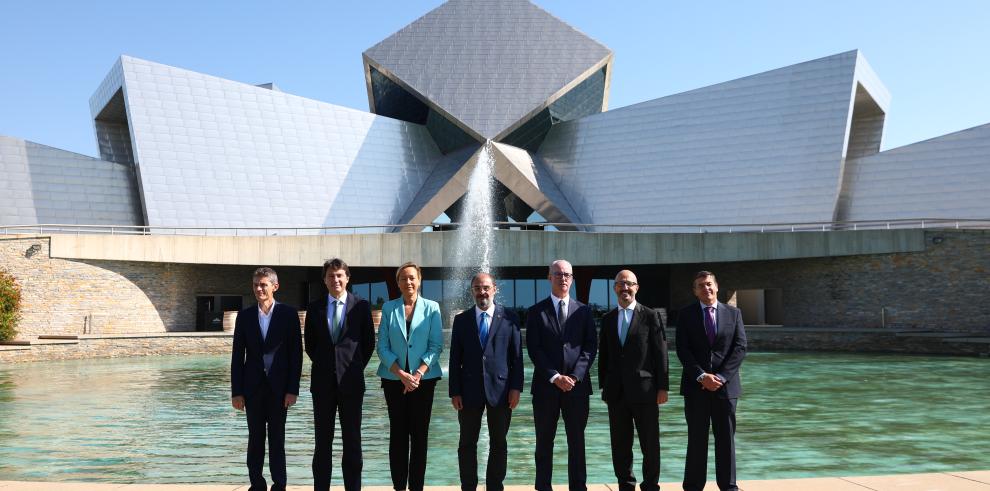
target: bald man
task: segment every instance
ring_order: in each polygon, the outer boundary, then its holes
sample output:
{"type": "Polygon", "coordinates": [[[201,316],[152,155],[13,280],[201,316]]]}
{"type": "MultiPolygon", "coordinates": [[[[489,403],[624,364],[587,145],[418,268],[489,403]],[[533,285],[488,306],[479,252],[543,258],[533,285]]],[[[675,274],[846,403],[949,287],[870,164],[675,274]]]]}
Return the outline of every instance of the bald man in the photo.
{"type": "Polygon", "coordinates": [[[623,270],[616,275],[614,286],[618,307],[606,313],[602,320],[598,355],[599,383],[608,412],[613,468],[620,491],[633,491],[637,484],[633,469],[633,431],[635,427],[643,454],[642,467],[643,481],[639,484],[642,491],[659,491],[660,457],[659,430],[659,405],[667,403],[669,367],[666,338],[662,321],[655,311],[638,303],[635,298],[640,286],[633,271],[623,270]]]}
{"type": "Polygon", "coordinates": [[[589,307],[570,297],[570,291],[574,280],[572,264],[564,260],[556,260],[550,265],[548,277],[552,295],[531,307],[527,312],[526,333],[527,352],[534,366],[531,387],[535,429],[535,490],[540,491],[551,491],[554,450],[554,441],[559,419],[563,418],[567,442],[568,489],[572,491],[585,491],[587,478],[584,435],[589,413],[589,400],[592,390],[589,371],[595,358],[598,340],[595,324],[589,307]]]}

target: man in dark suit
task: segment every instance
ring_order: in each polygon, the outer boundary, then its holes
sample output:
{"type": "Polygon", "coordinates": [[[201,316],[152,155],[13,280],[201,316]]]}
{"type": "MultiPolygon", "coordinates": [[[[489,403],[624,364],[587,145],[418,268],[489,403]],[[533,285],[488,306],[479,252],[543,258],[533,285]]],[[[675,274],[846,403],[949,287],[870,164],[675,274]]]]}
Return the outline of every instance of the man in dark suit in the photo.
{"type": "Polygon", "coordinates": [[[375,334],[368,301],[346,290],[350,277],[349,266],[343,261],[336,258],[323,263],[323,279],[328,291],[327,296],[313,302],[308,306],[305,332],[305,350],[312,362],[311,389],[314,407],[315,447],[312,465],[315,490],[330,490],[335,417],[339,413],[343,444],[342,467],[345,490],[360,491],[363,465],[361,435],[362,408],[365,389],[364,371],[375,349],[375,334]]]}
{"type": "Polygon", "coordinates": [[[679,311],[676,335],[677,354],[683,368],[679,393],[684,396],[685,416],[688,428],[688,438],[683,485],[684,491],[703,491],[706,482],[709,426],[714,434],[716,479],[719,489],[723,491],[739,490],[736,484],[734,440],[736,404],[741,392],[739,370],[746,353],[746,338],[740,309],[717,301],[718,285],[714,273],[701,271],[694,276],[693,291],[699,302],[687,306],[679,311]]]}
{"type": "Polygon", "coordinates": [[[551,285],[551,296],[535,304],[527,311],[526,334],[527,352],[534,366],[531,388],[536,436],[535,463],[536,470],[535,487],[538,491],[551,491],[554,440],[559,417],[563,415],[568,449],[568,488],[573,491],[586,491],[586,467],[584,434],[589,412],[589,398],[592,391],[589,370],[594,360],[597,347],[597,335],[590,308],[568,296],[573,282],[573,271],[570,262],[558,259],[551,264],[548,278],[551,285]]]}
{"type": "Polygon", "coordinates": [[[264,465],[266,432],[268,436],[269,456],[269,468],[273,483],[272,490],[284,490],[287,482],[284,442],[287,411],[297,401],[302,365],[302,348],[299,319],[296,309],[275,301],[274,294],[279,288],[277,275],[270,267],[256,269],[253,275],[253,291],[258,303],[239,312],[235,325],[231,363],[231,403],[236,410],[246,410],[249,434],[247,464],[252,491],[264,491],[268,485],[262,474],[264,465]]]}
{"type": "Polygon", "coordinates": [[[639,288],[635,273],[624,269],[617,274],[614,285],[618,306],[603,316],[600,336],[598,361],[599,379],[603,400],[607,403],[613,467],[620,491],[633,491],[637,485],[633,472],[633,429],[635,425],[643,455],[642,466],[643,480],[640,486],[642,491],[659,491],[660,457],[659,430],[659,405],[667,403],[669,376],[667,347],[663,323],[655,311],[638,303],[635,298],[639,288]]]}
{"type": "Polygon", "coordinates": [[[458,463],[462,490],[471,491],[477,489],[477,446],[483,413],[486,413],[490,444],[486,477],[486,490],[502,491],[507,465],[507,435],[513,410],[518,404],[523,384],[521,334],[515,314],[494,303],[497,289],[493,276],[487,273],[477,273],[472,280],[472,294],[475,300],[475,307],[458,314],[453,321],[449,366],[449,393],[453,407],[457,410],[460,433],[458,448],[458,463]]]}

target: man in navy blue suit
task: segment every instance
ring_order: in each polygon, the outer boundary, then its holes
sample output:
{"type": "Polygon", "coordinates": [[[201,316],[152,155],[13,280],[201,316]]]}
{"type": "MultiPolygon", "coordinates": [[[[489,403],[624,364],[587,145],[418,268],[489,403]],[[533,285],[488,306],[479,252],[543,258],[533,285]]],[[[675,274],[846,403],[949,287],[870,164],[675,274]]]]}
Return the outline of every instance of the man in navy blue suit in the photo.
{"type": "Polygon", "coordinates": [[[535,487],[537,491],[551,491],[554,440],[559,417],[563,416],[568,448],[568,484],[571,491],[585,491],[587,482],[584,434],[589,414],[589,399],[592,391],[589,370],[596,356],[598,339],[590,308],[568,296],[573,282],[572,264],[564,260],[556,260],[550,266],[548,278],[551,285],[551,295],[533,306],[527,311],[526,334],[527,352],[534,366],[531,388],[536,436],[535,463],[536,470],[535,487]]]}
{"type": "Polygon", "coordinates": [[[268,437],[269,455],[269,468],[273,483],[272,490],[284,490],[287,482],[284,443],[285,422],[288,408],[295,404],[298,396],[302,364],[302,345],[299,319],[296,309],[275,301],[274,294],[279,288],[277,275],[270,267],[257,268],[253,275],[253,291],[258,303],[239,312],[235,325],[231,363],[231,403],[236,410],[246,410],[249,434],[247,454],[247,464],[252,491],[263,491],[268,487],[262,473],[265,454],[266,432],[268,437]]]}
{"type": "Polygon", "coordinates": [[[314,412],[315,445],[312,466],[315,490],[326,491],[330,489],[335,419],[339,416],[343,446],[341,466],[345,491],[360,491],[363,465],[361,428],[363,399],[365,391],[364,371],[375,349],[375,333],[368,301],[346,290],[351,275],[348,266],[342,259],[335,258],[323,264],[323,278],[329,294],[313,302],[307,308],[305,339],[305,350],[312,361],[311,384],[314,412]]]}
{"type": "Polygon", "coordinates": [[[690,304],[679,311],[676,338],[677,355],[683,367],[680,387],[688,430],[688,438],[683,485],[684,491],[702,491],[705,487],[707,467],[709,427],[714,435],[716,482],[721,491],[736,491],[734,436],[736,421],[736,404],[741,393],[740,367],[746,354],[746,337],[740,310],[717,300],[718,284],[714,274],[708,271],[700,271],[694,277],[693,292],[700,302],[690,304]]]}
{"type": "Polygon", "coordinates": [[[477,469],[477,447],[482,415],[486,413],[490,440],[490,446],[486,476],[486,490],[502,491],[507,465],[507,435],[512,413],[519,401],[523,383],[521,336],[516,315],[493,302],[498,290],[493,277],[487,273],[478,273],[473,277],[471,290],[475,301],[475,307],[458,314],[453,321],[449,366],[449,393],[453,407],[457,410],[460,433],[458,448],[458,462],[462,490],[475,490],[478,484],[477,469]]]}

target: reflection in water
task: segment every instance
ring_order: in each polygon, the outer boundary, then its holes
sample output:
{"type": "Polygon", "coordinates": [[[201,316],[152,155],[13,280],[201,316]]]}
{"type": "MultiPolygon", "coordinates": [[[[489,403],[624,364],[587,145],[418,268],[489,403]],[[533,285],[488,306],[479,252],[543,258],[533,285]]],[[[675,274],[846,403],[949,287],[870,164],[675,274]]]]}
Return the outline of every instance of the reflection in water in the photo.
{"type": "MultiPolygon", "coordinates": [[[[244,416],[230,408],[228,362],[226,355],[53,362],[10,365],[0,368],[0,480],[36,480],[183,483],[246,483],[244,461],[247,433],[244,416]]],[[[990,384],[985,377],[973,377],[970,386],[959,385],[960,374],[985,374],[988,360],[962,358],[858,355],[751,354],[742,370],[746,392],[740,403],[737,442],[739,477],[749,479],[939,471],[990,468],[982,433],[990,424],[990,384]]],[[[386,409],[372,361],[369,365],[364,425],[365,485],[388,485],[386,409]]],[[[431,429],[427,484],[456,484],[457,423],[442,381],[438,390],[431,429]]],[[[290,483],[311,483],[312,411],[306,363],[299,404],[290,411],[286,441],[290,483]]],[[[508,483],[532,483],[534,436],[530,398],[526,392],[511,422],[508,483]]],[[[662,481],[680,481],[686,436],[680,397],[673,396],[661,411],[662,481]]],[[[589,482],[612,483],[606,409],[595,393],[587,433],[589,482]]],[[[566,451],[561,427],[556,449],[555,480],[566,481],[566,451]]],[[[340,442],[335,445],[334,462],[340,463],[340,442]]],[[[340,468],[334,465],[334,482],[340,482],[340,468]]],[[[676,389],[679,365],[671,379],[676,389]]]]}

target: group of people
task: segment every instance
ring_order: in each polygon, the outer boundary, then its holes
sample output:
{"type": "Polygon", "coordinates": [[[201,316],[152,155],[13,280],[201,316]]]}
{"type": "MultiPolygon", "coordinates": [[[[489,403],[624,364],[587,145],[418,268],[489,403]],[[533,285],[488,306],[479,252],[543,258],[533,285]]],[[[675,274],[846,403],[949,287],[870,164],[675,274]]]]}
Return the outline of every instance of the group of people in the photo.
{"type": "MultiPolygon", "coordinates": [[[[443,374],[439,361],[444,346],[439,303],[419,296],[423,270],[411,261],[397,268],[396,280],[401,296],[384,304],[376,342],[369,302],[346,290],[351,271],[343,260],[333,258],[323,264],[323,279],[329,294],[308,305],[303,336],[296,310],[273,299],[279,282],[272,268],[259,268],[253,274],[253,290],[258,304],[239,312],[234,330],[231,375],[232,407],[245,411],[249,428],[247,463],[252,491],[268,487],[262,474],[267,436],[272,490],[286,488],[284,433],[287,410],[297,402],[304,344],[312,363],[311,386],[315,425],[315,446],[312,464],[315,490],[330,488],[335,419],[339,417],[343,443],[341,466],[345,490],[360,490],[362,470],[361,418],[365,388],[364,370],[376,350],[380,361],[377,371],[387,405],[390,426],[389,461],[393,489],[421,491],[424,487],[430,421],[436,384],[443,374]]],[[[608,410],[612,463],[620,490],[633,490],[638,485],[633,470],[633,434],[635,428],[642,453],[642,491],[660,489],[659,406],[668,401],[668,350],[663,321],[657,312],[635,301],[639,286],[633,271],[619,271],[613,284],[618,306],[603,317],[599,333],[590,308],[569,295],[574,279],[571,263],[559,259],[549,266],[550,295],[527,310],[525,348],[534,368],[530,385],[535,428],[535,489],[551,491],[554,442],[559,420],[563,419],[567,443],[568,488],[586,491],[585,433],[592,390],[589,374],[597,355],[599,386],[608,410]]],[[[507,468],[507,433],[523,387],[523,338],[515,312],[495,303],[497,284],[492,274],[478,273],[470,280],[474,306],[454,316],[448,370],[450,399],[460,426],[458,458],[461,489],[477,489],[477,444],[484,416],[490,438],[485,487],[501,491],[507,468]]],[[[704,270],[695,275],[692,292],[699,299],[679,312],[675,349],[683,368],[680,387],[688,430],[683,490],[702,491],[706,485],[709,431],[715,436],[716,481],[721,490],[735,490],[735,408],[741,392],[739,370],[747,348],[740,310],[717,301],[718,285],[714,274],[704,270]]]]}

